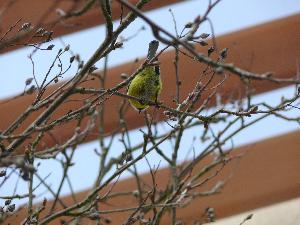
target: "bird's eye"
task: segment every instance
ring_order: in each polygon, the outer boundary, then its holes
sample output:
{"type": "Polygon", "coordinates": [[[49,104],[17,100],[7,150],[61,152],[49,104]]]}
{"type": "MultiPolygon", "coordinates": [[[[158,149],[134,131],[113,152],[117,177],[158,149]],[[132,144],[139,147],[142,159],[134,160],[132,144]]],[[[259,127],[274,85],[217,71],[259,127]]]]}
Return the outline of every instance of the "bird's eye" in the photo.
{"type": "Polygon", "coordinates": [[[155,73],[158,75],[160,75],[160,67],[159,66],[155,66],[155,73]]]}

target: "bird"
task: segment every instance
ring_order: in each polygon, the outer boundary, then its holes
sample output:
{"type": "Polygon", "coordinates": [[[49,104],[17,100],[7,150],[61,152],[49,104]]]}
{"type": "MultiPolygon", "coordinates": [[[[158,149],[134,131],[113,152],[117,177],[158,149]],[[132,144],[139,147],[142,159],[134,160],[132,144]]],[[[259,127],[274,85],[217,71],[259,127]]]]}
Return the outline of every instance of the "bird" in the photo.
{"type": "Polygon", "coordinates": [[[162,83],[160,73],[160,69],[159,65],[150,65],[148,66],[147,66],[138,73],[130,83],[128,87],[127,94],[127,95],[141,99],[139,100],[129,99],[129,102],[133,108],[139,111],[139,113],[149,107],[149,104],[147,104],[147,101],[152,101],[156,103],[158,103],[158,98],[161,92],[162,88],[162,83]]]}

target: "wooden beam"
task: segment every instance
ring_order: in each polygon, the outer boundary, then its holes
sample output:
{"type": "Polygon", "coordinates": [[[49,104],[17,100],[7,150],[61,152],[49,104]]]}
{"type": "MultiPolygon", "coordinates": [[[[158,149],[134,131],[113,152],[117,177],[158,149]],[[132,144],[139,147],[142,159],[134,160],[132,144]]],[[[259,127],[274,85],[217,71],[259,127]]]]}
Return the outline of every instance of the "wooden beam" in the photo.
{"type": "MultiPolygon", "coordinates": [[[[242,158],[231,162],[225,166],[223,170],[218,175],[203,186],[197,191],[209,191],[219,180],[227,181],[221,193],[215,195],[197,198],[187,207],[179,209],[178,214],[178,219],[190,224],[199,219],[207,207],[214,207],[217,219],[247,211],[279,202],[294,198],[299,197],[300,193],[300,162],[299,164],[300,154],[299,148],[300,142],[300,131],[296,131],[291,133],[261,141],[254,144],[250,144],[233,150],[229,155],[233,157],[242,154],[242,158]]],[[[132,196],[122,196],[111,199],[107,204],[101,203],[100,210],[114,209],[134,206],[138,204],[136,198],[132,196]]],[[[131,191],[136,190],[134,178],[130,178],[117,183],[113,190],[113,193],[131,191]]],[[[156,174],[157,188],[161,189],[167,185],[170,170],[166,168],[159,170],[156,174]]],[[[123,223],[130,213],[115,213],[107,216],[112,219],[112,224],[118,225],[123,223]]],[[[18,212],[18,216],[14,216],[6,223],[19,224],[26,216],[26,210],[22,209],[18,212]]],[[[200,170],[212,160],[211,158],[205,158],[201,163],[194,168],[194,173],[200,170]]],[[[146,174],[141,177],[145,183],[151,185],[152,183],[150,174],[146,174]]],[[[61,199],[65,203],[71,205],[73,201],[71,196],[67,196],[61,199]]],[[[76,199],[82,199],[88,194],[87,190],[76,195],[76,199]]],[[[165,216],[160,224],[165,225],[170,224],[169,216],[165,216]]],[[[213,175],[216,171],[211,171],[207,176],[213,175]]],[[[49,201],[47,206],[51,207],[51,201],[49,201]]],[[[50,224],[55,224],[60,225],[59,221],[50,224]]],[[[106,193],[104,189],[102,193],[106,193]]]]}
{"type": "MultiPolygon", "coordinates": [[[[226,47],[229,48],[228,62],[234,62],[236,65],[254,72],[261,73],[269,71],[275,72],[275,76],[282,78],[292,77],[296,75],[296,61],[300,54],[300,41],[299,36],[300,18],[300,14],[292,16],[229,34],[218,37],[217,42],[219,49],[226,47]]],[[[161,63],[161,70],[164,87],[162,93],[161,100],[166,104],[170,106],[174,106],[172,100],[175,95],[175,79],[173,62],[174,56],[174,51],[167,51],[158,59],[161,63]]],[[[185,98],[194,85],[199,79],[205,66],[192,60],[186,56],[181,56],[179,64],[179,72],[182,83],[182,99],[185,98]]],[[[34,99],[36,95],[28,95],[13,100],[6,103],[0,102],[0,130],[5,130],[31,103],[34,99]]],[[[114,96],[105,105],[105,132],[109,132],[118,126],[118,115],[117,110],[122,98],[114,96]]],[[[242,87],[241,82],[236,76],[231,75],[222,88],[221,95],[224,100],[230,98],[239,98],[245,95],[242,87]]],[[[109,69],[108,72],[107,87],[110,88],[121,81],[120,74],[125,73],[131,74],[133,67],[132,62],[109,69]]],[[[54,135],[60,143],[66,140],[72,136],[75,127],[75,123],[67,123],[53,130],[52,135],[54,135]]],[[[139,114],[131,108],[126,115],[126,119],[130,129],[139,127],[144,125],[143,115],[139,114]]],[[[62,116],[70,110],[78,108],[82,104],[75,101],[70,101],[65,103],[56,111],[52,117],[53,119],[62,116]]],[[[280,87],[279,85],[268,82],[252,82],[257,94],[280,87]]],[[[16,133],[20,132],[33,121],[41,111],[38,111],[29,117],[16,133]]],[[[52,146],[57,143],[52,138],[46,134],[43,140],[46,146],[52,146]]],[[[57,84],[48,88],[47,93],[50,93],[62,84],[57,84]]],[[[96,81],[86,82],[86,86],[93,87],[98,86],[96,81]]],[[[97,137],[97,130],[95,130],[95,135],[90,135],[85,141],[90,141],[97,137]]],[[[203,94],[202,100],[208,96],[209,91],[203,94]]],[[[162,110],[160,110],[160,119],[164,118],[162,110]]],[[[201,51],[206,52],[206,48],[202,47],[201,51]]]]}
{"type": "MultiPolygon", "coordinates": [[[[53,37],[57,37],[79,31],[85,29],[103,24],[105,21],[98,6],[98,2],[97,0],[93,7],[85,13],[79,16],[72,17],[59,21],[61,17],[58,12],[65,12],[65,13],[78,11],[83,8],[88,1],[84,0],[78,0],[74,1],[66,0],[28,0],[16,1],[12,4],[8,3],[13,1],[0,0],[0,9],[2,9],[1,16],[0,38],[19,20],[22,19],[13,30],[7,35],[5,39],[0,42],[0,53],[13,50],[17,48],[21,47],[31,33],[22,37],[17,43],[19,44],[9,47],[3,44],[7,38],[20,34],[18,31],[24,23],[29,22],[34,26],[36,31],[41,26],[49,31],[53,31],[53,37]]],[[[147,11],[169,5],[174,3],[181,2],[178,0],[165,0],[163,1],[150,1],[143,9],[143,11],[147,11]]],[[[120,19],[121,11],[120,4],[115,1],[112,1],[112,16],[114,20],[120,19]]],[[[130,2],[135,4],[138,0],[130,0],[130,2]]],[[[125,16],[128,12],[125,8],[123,16],[125,16]]],[[[32,39],[32,43],[36,42],[39,39],[32,39]]]]}

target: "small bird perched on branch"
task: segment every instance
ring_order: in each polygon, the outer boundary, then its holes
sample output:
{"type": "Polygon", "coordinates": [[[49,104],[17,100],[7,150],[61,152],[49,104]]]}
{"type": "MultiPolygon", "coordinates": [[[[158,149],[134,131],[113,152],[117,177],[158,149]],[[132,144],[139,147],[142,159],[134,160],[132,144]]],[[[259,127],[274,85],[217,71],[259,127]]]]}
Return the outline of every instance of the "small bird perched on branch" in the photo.
{"type": "MultiPolygon", "coordinates": [[[[148,108],[150,104],[147,104],[147,101],[152,101],[157,103],[157,100],[162,88],[162,83],[160,73],[160,68],[158,64],[148,65],[141,71],[136,75],[129,85],[127,93],[128,95],[141,99],[139,100],[130,99],[129,101],[132,106],[140,112],[148,108]]],[[[149,42],[149,46],[147,59],[150,60],[154,58],[159,44],[156,40],[149,42]]]]}
{"type": "Polygon", "coordinates": [[[152,66],[147,66],[140,72],[139,72],[131,82],[128,88],[128,90],[127,95],[135,97],[141,99],[140,101],[131,99],[129,99],[130,104],[136,109],[140,112],[150,106],[147,104],[147,100],[157,102],[157,100],[162,88],[162,84],[160,74],[160,70],[159,65],[156,65],[152,66]]]}

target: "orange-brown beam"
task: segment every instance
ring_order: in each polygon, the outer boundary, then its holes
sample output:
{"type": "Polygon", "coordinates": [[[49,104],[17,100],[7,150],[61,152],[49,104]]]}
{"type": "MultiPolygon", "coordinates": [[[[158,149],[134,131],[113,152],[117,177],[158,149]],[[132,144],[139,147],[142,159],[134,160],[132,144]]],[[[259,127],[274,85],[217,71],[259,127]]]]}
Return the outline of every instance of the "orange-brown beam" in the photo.
{"type": "MultiPolygon", "coordinates": [[[[229,48],[228,62],[232,62],[236,65],[254,72],[260,73],[271,71],[277,76],[282,78],[296,75],[296,61],[300,54],[300,41],[299,36],[300,18],[300,14],[236,32],[231,34],[225,35],[217,38],[217,44],[220,49],[227,47],[229,48]]],[[[161,71],[164,87],[162,93],[161,100],[166,104],[170,106],[174,106],[172,100],[175,95],[175,88],[176,84],[173,65],[174,51],[167,51],[158,59],[161,63],[161,71]]],[[[192,89],[206,66],[196,62],[182,55],[179,62],[179,70],[182,92],[182,98],[186,96],[192,89]]],[[[0,130],[5,130],[31,103],[35,97],[34,95],[28,95],[16,99],[9,102],[0,104],[0,130]]],[[[118,97],[113,96],[105,106],[105,122],[104,126],[106,132],[113,130],[118,126],[118,115],[117,110],[122,100],[118,97]]],[[[227,94],[234,94],[230,97],[239,97],[243,96],[243,91],[241,83],[235,76],[230,76],[222,88],[222,98],[225,99],[227,94]]],[[[123,73],[131,74],[133,66],[129,63],[109,69],[108,71],[107,88],[111,87],[121,81],[120,74],[123,73]]],[[[73,135],[75,123],[69,123],[53,130],[52,134],[61,143],[73,135]]],[[[131,108],[126,115],[126,120],[130,128],[136,128],[144,125],[143,115],[139,114],[131,108]]],[[[71,109],[76,109],[81,104],[76,101],[71,101],[62,105],[55,113],[52,118],[56,118],[65,114],[71,109]]],[[[268,82],[252,82],[257,94],[263,92],[277,88],[282,86],[268,82]]],[[[16,133],[20,132],[33,121],[40,112],[36,112],[28,118],[16,133]]],[[[47,146],[51,146],[57,143],[51,137],[46,135],[43,141],[47,146]]],[[[55,89],[61,84],[57,84],[48,88],[48,94],[55,89]]],[[[96,129],[94,135],[90,135],[87,139],[87,141],[91,140],[97,137],[96,129]]],[[[97,86],[96,81],[92,81],[85,84],[88,86],[97,86]]],[[[205,99],[208,93],[205,93],[202,100],[205,99]]]]}
{"type": "MultiPolygon", "coordinates": [[[[64,0],[27,0],[15,1],[15,3],[9,6],[10,1],[4,0],[0,0],[0,7],[3,11],[1,15],[0,38],[20,19],[21,19],[16,28],[12,30],[7,37],[3,41],[8,38],[14,36],[24,23],[29,22],[35,27],[41,27],[54,32],[53,37],[56,37],[85,29],[103,24],[105,21],[97,1],[92,8],[85,13],[79,16],[75,16],[62,20],[62,22],[58,22],[61,17],[60,12],[64,13],[77,11],[83,8],[83,6],[89,1],[83,0],[76,1],[64,0]]],[[[146,11],[179,2],[179,0],[165,0],[163,1],[151,1],[144,6],[143,11],[146,11]]],[[[112,1],[112,18],[115,20],[120,19],[121,11],[120,4],[115,1],[112,1]]],[[[23,45],[16,45],[9,47],[2,48],[2,42],[0,42],[0,51],[1,53],[21,47],[23,45]]],[[[18,44],[26,42],[27,38],[22,38],[18,44]]],[[[131,0],[130,3],[136,3],[138,0],[131,0]]],[[[124,9],[123,18],[128,11],[124,9]]],[[[33,38],[33,42],[39,40],[33,38]]]]}
{"type": "MultiPolygon", "coordinates": [[[[226,165],[219,175],[211,180],[203,186],[197,191],[209,191],[219,181],[227,181],[220,194],[194,199],[190,205],[177,211],[178,220],[182,220],[187,224],[191,224],[200,219],[204,212],[206,207],[214,207],[217,218],[225,217],[254,209],[298,197],[300,196],[300,162],[299,164],[300,154],[299,148],[300,142],[300,131],[295,132],[276,137],[235,149],[229,156],[244,155],[241,159],[233,161],[226,165]]],[[[106,204],[101,203],[100,209],[103,210],[131,207],[138,203],[137,199],[132,196],[118,197],[111,200],[106,204]]],[[[119,182],[113,187],[113,192],[124,192],[136,190],[136,183],[133,177],[119,182]]],[[[168,184],[170,169],[161,169],[156,174],[157,189],[160,190],[168,184]]],[[[128,213],[117,213],[109,215],[104,215],[112,219],[112,225],[122,225],[131,212],[128,213]]],[[[13,217],[6,223],[19,224],[26,216],[27,211],[23,209],[19,212],[17,217],[13,217]]],[[[199,171],[212,160],[207,158],[194,168],[194,172],[199,171]]],[[[141,177],[151,188],[152,182],[150,174],[146,174],[141,177]]],[[[65,203],[69,205],[73,204],[73,199],[70,195],[61,199],[65,203]]],[[[83,199],[88,193],[88,191],[77,193],[76,199],[83,199]]],[[[169,216],[165,216],[160,224],[165,225],[170,224],[169,216]]],[[[207,176],[213,175],[216,171],[211,171],[207,176]]],[[[58,220],[50,224],[60,224],[58,220]]],[[[50,200],[47,206],[50,207],[52,202],[50,200]]],[[[103,193],[107,193],[104,189],[103,193]]]]}

